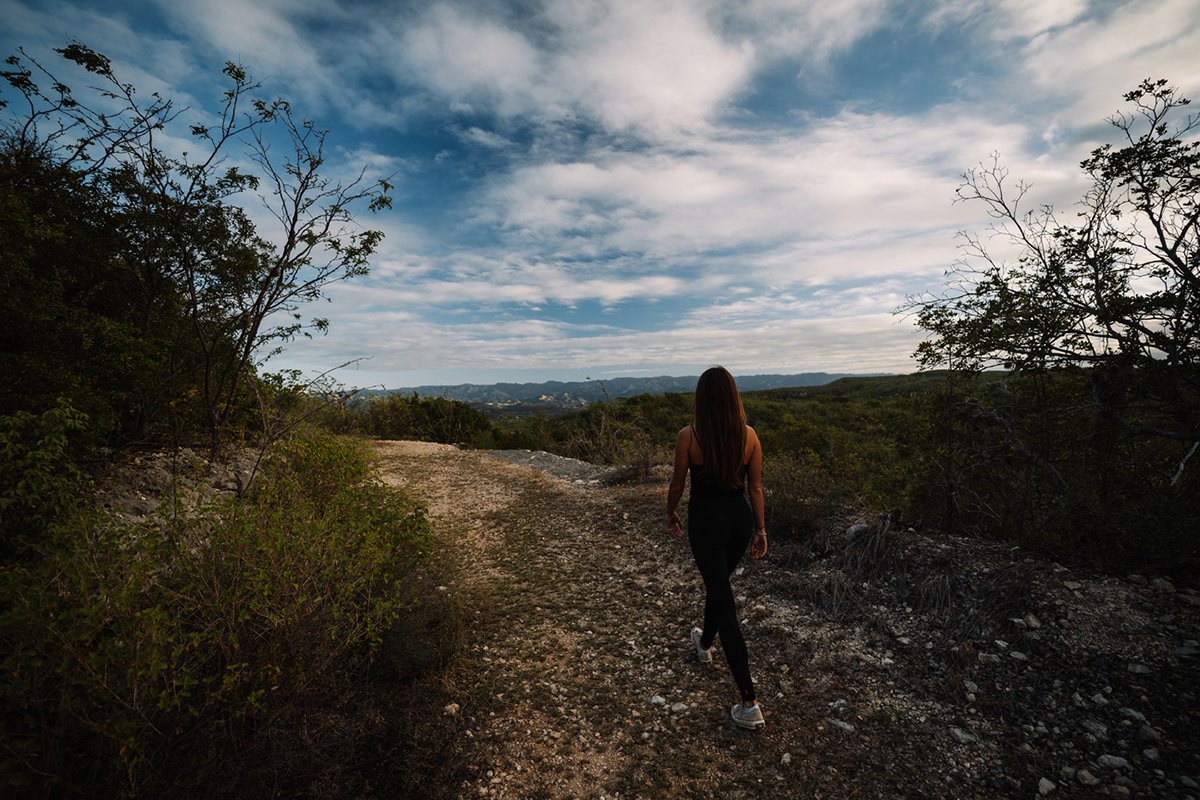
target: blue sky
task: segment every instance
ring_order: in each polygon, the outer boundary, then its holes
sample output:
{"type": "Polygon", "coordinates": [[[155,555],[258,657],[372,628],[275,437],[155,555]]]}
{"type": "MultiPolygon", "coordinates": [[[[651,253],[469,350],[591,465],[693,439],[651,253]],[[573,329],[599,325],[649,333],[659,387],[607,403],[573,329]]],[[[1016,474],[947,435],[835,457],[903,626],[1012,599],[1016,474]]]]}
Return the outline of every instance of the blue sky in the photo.
{"type": "Polygon", "coordinates": [[[719,362],[738,374],[773,372],[909,372],[920,331],[893,312],[907,296],[937,290],[958,255],[956,232],[986,230],[984,208],[952,203],[961,173],[997,153],[1013,175],[1033,183],[1032,198],[1067,209],[1085,188],[1077,163],[1110,134],[1102,122],[1143,77],[1166,77],[1192,97],[1200,94],[1200,4],[1193,0],[842,0],[690,0],[405,1],[327,0],[152,0],[18,3],[0,0],[0,45],[53,63],[52,49],[75,37],[110,57],[118,73],[145,94],[160,90],[201,118],[220,102],[222,62],[231,59],[330,133],[333,171],[395,174],[395,208],[362,221],[387,233],[368,277],[335,286],[316,312],[332,320],[329,335],[293,345],[267,365],[315,373],[360,357],[338,376],[355,386],[563,379],[624,375],[691,374],[719,362]]]}

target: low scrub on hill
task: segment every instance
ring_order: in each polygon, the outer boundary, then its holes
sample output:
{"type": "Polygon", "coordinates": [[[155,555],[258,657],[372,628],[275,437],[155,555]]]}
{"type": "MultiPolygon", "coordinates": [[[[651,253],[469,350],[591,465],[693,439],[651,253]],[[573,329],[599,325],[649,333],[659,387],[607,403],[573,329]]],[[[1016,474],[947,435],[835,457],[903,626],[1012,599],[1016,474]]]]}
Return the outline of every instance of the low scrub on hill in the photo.
{"type": "Polygon", "coordinates": [[[485,416],[465,403],[439,398],[425,398],[394,394],[389,396],[371,398],[356,407],[357,416],[354,427],[372,436],[388,439],[404,439],[452,444],[465,444],[472,447],[485,448],[492,446],[493,427],[485,416]]]}
{"type": "MultiPolygon", "coordinates": [[[[4,654],[0,686],[5,750],[0,756],[0,784],[42,796],[83,796],[102,786],[107,794],[190,796],[259,774],[269,783],[290,772],[306,774],[306,729],[328,709],[337,707],[348,685],[358,680],[392,624],[418,601],[411,578],[428,551],[431,533],[422,507],[374,478],[369,453],[359,444],[317,435],[284,442],[246,498],[214,501],[195,512],[164,506],[156,516],[137,524],[120,524],[82,505],[57,519],[37,545],[0,567],[0,646],[4,654]],[[255,759],[268,767],[250,768],[255,759]]],[[[268,788],[237,785],[231,792],[268,788]]]]}
{"type": "MultiPolygon", "coordinates": [[[[826,386],[743,393],[747,414],[763,444],[768,523],[779,534],[805,537],[834,518],[881,510],[917,524],[954,532],[1012,540],[1028,547],[1112,569],[1136,568],[1170,572],[1187,581],[1200,566],[1200,550],[1193,533],[1200,528],[1198,470],[1180,468],[1186,447],[1174,441],[1124,434],[1099,406],[1085,402],[1091,378],[1082,371],[1062,371],[1005,379],[1001,373],[927,372],[904,376],[841,379],[826,386]]],[[[497,423],[493,439],[499,446],[538,449],[600,463],[668,463],[676,432],[690,421],[690,395],[672,394],[621,399],[555,418],[535,417],[497,423]]],[[[1132,419],[1148,404],[1132,394],[1123,401],[1132,419]]]]}

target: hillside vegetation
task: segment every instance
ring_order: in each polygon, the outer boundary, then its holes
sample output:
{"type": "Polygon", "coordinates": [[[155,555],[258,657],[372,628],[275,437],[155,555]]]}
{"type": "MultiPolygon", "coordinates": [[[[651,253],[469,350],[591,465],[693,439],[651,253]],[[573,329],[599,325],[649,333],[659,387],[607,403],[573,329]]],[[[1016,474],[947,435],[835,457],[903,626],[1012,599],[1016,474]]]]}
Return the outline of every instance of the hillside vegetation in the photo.
{"type": "MultiPolygon", "coordinates": [[[[747,414],[763,442],[769,523],[777,532],[802,537],[837,519],[884,511],[913,524],[946,531],[1012,540],[1026,547],[1106,569],[1161,571],[1194,582],[1200,561],[1200,508],[1194,471],[1172,485],[1180,448],[1163,441],[1113,442],[1097,426],[1103,415],[1083,408],[1064,413],[1086,388],[1087,375],[1065,369],[1030,377],[1006,378],[1003,374],[936,371],[903,376],[842,379],[825,386],[743,393],[747,414]],[[1002,400],[1029,409],[1019,422],[1022,436],[1036,437],[1063,485],[1047,479],[1045,469],[1013,447],[1009,429],[979,409],[1002,400]]],[[[676,432],[690,421],[690,394],[628,397],[555,417],[539,416],[493,422],[464,404],[398,396],[370,400],[359,412],[347,411],[340,424],[386,438],[414,438],[479,447],[542,450],[595,463],[626,466],[629,476],[646,475],[654,465],[668,463],[676,432]]]]}
{"type": "Polygon", "coordinates": [[[255,98],[259,87],[235,64],[226,64],[225,107],[211,125],[191,125],[192,154],[175,157],[158,149],[181,112],[157,93],[144,99],[115,75],[106,56],[75,42],[57,51],[80,83],[99,86],[78,92],[26,53],[5,61],[0,143],[0,459],[0,793],[21,797],[253,796],[277,793],[282,775],[313,775],[311,727],[352,701],[387,632],[418,603],[431,535],[423,507],[380,483],[366,449],[302,424],[324,405],[292,377],[266,374],[262,366],[278,345],[326,325],[301,313],[331,282],[361,275],[381,235],[354,222],[350,209],[386,207],[388,183],[359,176],[342,184],[323,175],[325,133],[293,115],[288,102],[255,98]],[[268,212],[284,230],[258,231],[240,202],[256,195],[261,178],[268,212]],[[127,518],[99,507],[95,486],[136,498],[139,513],[127,518]],[[228,462],[241,459],[256,465],[232,486],[213,487],[228,462]],[[255,175],[228,164],[254,164],[255,175]]]}

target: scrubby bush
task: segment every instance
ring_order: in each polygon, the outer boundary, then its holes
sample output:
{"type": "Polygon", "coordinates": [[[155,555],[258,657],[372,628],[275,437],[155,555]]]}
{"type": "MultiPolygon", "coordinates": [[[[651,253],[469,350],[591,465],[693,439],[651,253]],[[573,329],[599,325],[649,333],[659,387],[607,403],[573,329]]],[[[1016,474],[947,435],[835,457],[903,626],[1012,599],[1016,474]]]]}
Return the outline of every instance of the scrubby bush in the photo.
{"type": "Polygon", "coordinates": [[[439,398],[425,398],[394,394],[386,397],[370,399],[361,411],[361,425],[366,432],[374,436],[391,439],[409,439],[454,444],[464,444],[474,447],[486,448],[492,445],[493,438],[492,425],[485,416],[465,403],[439,398]]]}
{"type": "Polygon", "coordinates": [[[338,686],[367,663],[390,624],[417,601],[408,576],[427,551],[431,536],[423,508],[372,478],[368,454],[361,445],[325,438],[290,442],[271,462],[250,498],[211,505],[196,514],[162,513],[157,521],[122,526],[93,513],[75,513],[61,547],[35,562],[7,565],[0,572],[0,648],[4,652],[0,694],[6,750],[0,756],[1,783],[46,795],[77,794],[104,786],[103,794],[190,794],[190,788],[220,779],[220,763],[252,748],[256,739],[303,729],[306,709],[335,702],[338,686]]]}
{"type": "Polygon", "coordinates": [[[836,486],[823,466],[820,458],[813,450],[805,449],[798,452],[774,453],[764,457],[763,468],[766,520],[768,526],[774,535],[797,539],[806,537],[823,528],[831,516],[840,510],[841,500],[836,486]]]}
{"type": "Polygon", "coordinates": [[[54,524],[75,504],[87,482],[75,463],[71,439],[87,427],[87,417],[74,409],[65,401],[60,401],[57,406],[38,415],[23,411],[0,418],[0,559],[22,558],[43,545],[54,524]]]}

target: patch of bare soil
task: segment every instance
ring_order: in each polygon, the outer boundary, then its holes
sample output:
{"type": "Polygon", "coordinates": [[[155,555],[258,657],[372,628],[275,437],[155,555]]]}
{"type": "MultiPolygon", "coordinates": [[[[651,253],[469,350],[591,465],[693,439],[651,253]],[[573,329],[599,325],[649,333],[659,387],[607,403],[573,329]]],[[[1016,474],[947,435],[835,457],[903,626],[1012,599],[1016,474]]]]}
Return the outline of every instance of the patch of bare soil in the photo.
{"type": "Polygon", "coordinates": [[[421,443],[379,442],[383,479],[427,503],[442,547],[443,591],[463,613],[462,647],[429,700],[438,704],[421,724],[446,763],[429,767],[421,793],[427,796],[519,798],[802,798],[1200,797],[1200,730],[1197,723],[1200,596],[1161,580],[1119,579],[1075,572],[997,544],[925,535],[875,519],[806,543],[776,541],[764,562],[747,562],[733,580],[768,726],[758,735],[733,729],[728,715],[737,693],[719,651],[711,666],[698,663],[687,634],[699,618],[704,593],[686,543],[665,535],[665,472],[648,482],[614,486],[590,465],[531,454],[492,455],[421,443]]]}

